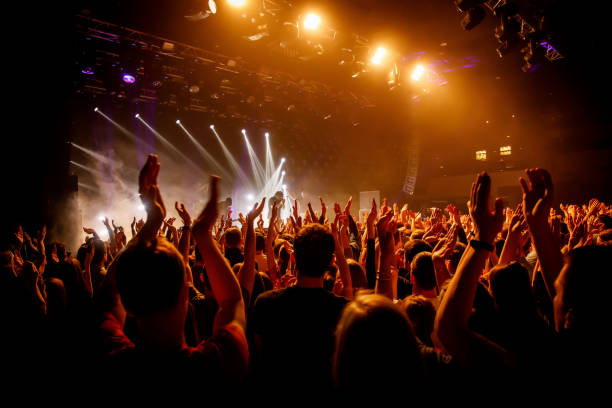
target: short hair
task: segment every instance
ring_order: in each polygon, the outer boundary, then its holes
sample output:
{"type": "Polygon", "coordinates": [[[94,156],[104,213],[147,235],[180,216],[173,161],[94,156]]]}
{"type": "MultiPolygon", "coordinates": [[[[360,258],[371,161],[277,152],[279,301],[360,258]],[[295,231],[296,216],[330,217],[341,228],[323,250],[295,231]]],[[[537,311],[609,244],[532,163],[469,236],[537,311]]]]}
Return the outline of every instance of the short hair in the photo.
{"type": "Polygon", "coordinates": [[[603,322],[608,321],[612,307],[609,300],[606,296],[593,296],[593,287],[609,288],[611,283],[609,270],[612,259],[612,246],[584,246],[571,250],[566,257],[567,268],[565,278],[563,294],[563,302],[567,308],[573,308],[575,319],[574,328],[582,331],[592,329],[600,329],[606,326],[603,322]]]}
{"type": "Polygon", "coordinates": [[[417,337],[424,343],[433,347],[433,343],[431,339],[431,334],[433,331],[436,313],[436,309],[434,305],[431,301],[420,295],[412,295],[405,298],[403,301],[404,308],[414,328],[417,337]]]}
{"type": "Polygon", "coordinates": [[[450,264],[454,270],[456,270],[466,248],[466,245],[462,243],[458,242],[455,245],[455,247],[452,252],[450,258],[450,264]]]}
{"type": "Polygon", "coordinates": [[[415,256],[411,263],[411,268],[410,273],[414,280],[415,285],[424,290],[430,290],[436,287],[435,269],[433,264],[431,252],[421,252],[415,256]]]}
{"type": "Polygon", "coordinates": [[[360,294],[345,307],[336,329],[336,347],[333,359],[333,370],[334,378],[340,390],[345,391],[363,390],[365,386],[375,386],[383,385],[391,387],[412,384],[412,379],[421,379],[424,374],[423,362],[412,326],[404,310],[386,297],[378,294],[360,294]]]}
{"type": "Polygon", "coordinates": [[[310,224],[299,231],[295,238],[294,247],[294,253],[296,266],[300,274],[313,277],[322,277],[325,272],[329,267],[334,253],[335,245],[334,239],[329,229],[319,224],[310,224]]]}
{"type": "Polygon", "coordinates": [[[263,251],[265,248],[265,238],[263,234],[259,232],[257,232],[255,238],[255,243],[256,251],[263,251]]]}
{"type": "Polygon", "coordinates": [[[231,227],[226,230],[224,235],[226,248],[227,247],[239,247],[241,243],[242,235],[241,231],[236,227],[231,227]]]}
{"type": "Polygon", "coordinates": [[[518,309],[531,308],[535,307],[535,301],[532,294],[530,278],[527,269],[518,262],[514,261],[506,264],[497,265],[490,270],[489,277],[490,291],[493,298],[500,309],[510,311],[518,309]]]}
{"type": "Polygon", "coordinates": [[[126,310],[136,316],[145,316],[169,310],[177,304],[181,291],[185,283],[185,266],[182,256],[175,247],[164,238],[160,237],[148,242],[138,242],[128,246],[118,257],[116,261],[116,276],[117,286],[121,300],[126,310]]]}
{"type": "Polygon", "coordinates": [[[421,252],[432,252],[432,247],[426,241],[419,239],[412,239],[404,245],[404,254],[405,264],[409,265],[417,254],[421,252]]]}
{"type": "Polygon", "coordinates": [[[347,261],[349,268],[351,279],[352,287],[355,289],[368,289],[368,284],[365,272],[361,264],[353,259],[348,258],[347,261]]]}

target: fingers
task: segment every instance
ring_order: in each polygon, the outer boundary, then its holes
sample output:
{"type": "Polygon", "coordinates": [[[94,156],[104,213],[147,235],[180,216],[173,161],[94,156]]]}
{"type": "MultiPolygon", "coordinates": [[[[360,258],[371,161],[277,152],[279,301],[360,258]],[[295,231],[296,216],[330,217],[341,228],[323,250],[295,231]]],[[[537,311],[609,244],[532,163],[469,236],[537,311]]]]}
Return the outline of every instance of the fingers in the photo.
{"type": "Polygon", "coordinates": [[[495,218],[498,223],[502,223],[504,218],[503,213],[504,204],[502,199],[498,197],[498,198],[495,199],[495,218]]]}

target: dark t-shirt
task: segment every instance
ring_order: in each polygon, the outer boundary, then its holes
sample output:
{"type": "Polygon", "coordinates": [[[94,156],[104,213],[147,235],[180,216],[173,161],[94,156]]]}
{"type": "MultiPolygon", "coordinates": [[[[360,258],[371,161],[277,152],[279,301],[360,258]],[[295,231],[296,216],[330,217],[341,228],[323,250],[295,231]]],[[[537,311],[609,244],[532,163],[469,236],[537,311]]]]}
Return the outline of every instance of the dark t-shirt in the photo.
{"type": "Polygon", "coordinates": [[[224,254],[225,258],[229,261],[232,268],[235,264],[240,263],[244,261],[244,256],[241,251],[240,248],[226,248],[224,254]]]}
{"type": "Polygon", "coordinates": [[[281,387],[286,391],[296,388],[314,386],[313,390],[327,391],[332,387],[331,370],[331,360],[334,349],[334,332],[341,313],[347,302],[345,298],[339,297],[321,288],[303,288],[294,286],[288,288],[265,292],[258,297],[248,319],[249,338],[255,345],[251,348],[252,362],[252,383],[267,386],[281,387]]]}
{"type": "Polygon", "coordinates": [[[118,375],[128,380],[131,378],[162,383],[190,385],[198,384],[213,390],[228,387],[234,387],[240,384],[247,372],[249,353],[245,335],[242,329],[237,326],[229,324],[218,330],[208,339],[199,343],[196,347],[185,346],[170,353],[151,353],[141,347],[137,347],[122,331],[120,323],[110,314],[106,313],[100,328],[108,366],[118,375]]]}

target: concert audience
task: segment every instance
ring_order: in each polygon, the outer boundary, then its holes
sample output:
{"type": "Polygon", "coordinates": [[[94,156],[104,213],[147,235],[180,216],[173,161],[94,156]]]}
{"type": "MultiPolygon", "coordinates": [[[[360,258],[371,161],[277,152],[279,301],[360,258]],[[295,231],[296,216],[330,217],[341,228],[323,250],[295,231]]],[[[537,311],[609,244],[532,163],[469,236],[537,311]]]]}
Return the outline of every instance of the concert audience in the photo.
{"type": "Polygon", "coordinates": [[[184,205],[174,204],[184,226],[177,229],[167,215],[157,180],[160,167],[155,155],[150,155],[139,176],[139,191],[147,212],[146,222],[132,222],[129,242],[121,227],[104,220],[110,238],[105,243],[92,228],[84,227],[87,237],[74,258],[61,242],[47,243],[45,226],[29,236],[19,224],[3,233],[1,291],[3,321],[11,342],[2,353],[16,363],[62,351],[62,361],[87,359],[90,371],[112,369],[123,382],[132,376],[198,387],[214,392],[226,389],[249,390],[253,398],[265,400],[277,395],[335,395],[351,399],[383,389],[399,397],[405,389],[434,390],[447,384],[477,383],[507,392],[519,392],[532,385],[544,394],[545,387],[568,383],[570,391],[597,384],[599,367],[608,368],[607,333],[611,302],[607,300],[612,260],[612,207],[593,199],[587,205],[563,204],[554,210],[552,176],[544,169],[528,169],[520,182],[524,197],[517,209],[506,209],[499,198],[491,209],[491,178],[484,172],[478,175],[470,191],[469,214],[462,215],[453,204],[426,215],[383,201],[379,210],[375,202],[363,223],[352,219],[350,198],[343,211],[337,202],[329,219],[324,201],[318,214],[310,204],[302,217],[295,201],[290,217],[281,220],[274,201],[267,228],[261,216],[265,199],[239,218],[242,228],[232,227],[231,218],[218,220],[218,177],[211,177],[211,197],[198,218],[193,223],[184,205]]]}

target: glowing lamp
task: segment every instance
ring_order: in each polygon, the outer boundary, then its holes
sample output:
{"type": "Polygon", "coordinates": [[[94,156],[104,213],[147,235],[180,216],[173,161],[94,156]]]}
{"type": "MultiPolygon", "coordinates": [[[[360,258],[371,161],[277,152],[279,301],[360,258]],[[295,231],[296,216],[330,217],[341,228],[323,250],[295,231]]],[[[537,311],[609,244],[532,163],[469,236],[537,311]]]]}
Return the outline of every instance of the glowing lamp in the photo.
{"type": "Polygon", "coordinates": [[[232,6],[237,7],[241,7],[245,5],[246,4],[246,0],[227,0],[228,3],[232,6]]]}
{"type": "Polygon", "coordinates": [[[316,30],[321,21],[321,19],[318,15],[311,13],[309,14],[308,14],[304,20],[304,27],[311,30],[316,30]]]}
{"type": "Polygon", "coordinates": [[[381,62],[385,55],[386,55],[387,51],[384,47],[380,46],[381,47],[378,47],[374,55],[371,60],[372,64],[380,65],[381,62]]]}
{"type": "Polygon", "coordinates": [[[130,84],[134,83],[136,79],[135,78],[133,75],[129,74],[124,74],[122,78],[122,80],[126,83],[130,84]]]}
{"type": "Polygon", "coordinates": [[[412,74],[411,75],[411,79],[415,81],[418,81],[422,76],[425,71],[425,68],[421,65],[417,65],[414,69],[412,74]]]}
{"type": "Polygon", "coordinates": [[[176,124],[180,124],[181,123],[180,120],[177,119],[176,122],[176,124]]]}

